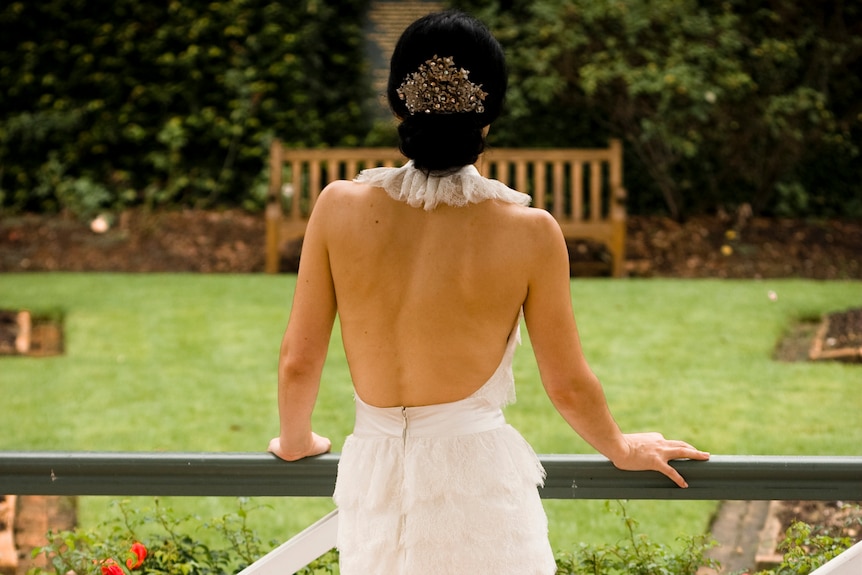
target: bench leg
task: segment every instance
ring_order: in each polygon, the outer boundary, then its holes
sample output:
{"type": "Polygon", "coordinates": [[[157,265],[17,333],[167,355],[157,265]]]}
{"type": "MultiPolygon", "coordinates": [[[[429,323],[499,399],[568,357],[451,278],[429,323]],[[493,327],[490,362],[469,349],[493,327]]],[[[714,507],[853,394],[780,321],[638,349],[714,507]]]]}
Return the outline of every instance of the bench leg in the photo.
{"type": "Polygon", "coordinates": [[[280,241],[280,233],[281,219],[280,206],[273,203],[266,207],[266,242],[265,247],[266,251],[265,258],[265,272],[271,274],[275,274],[279,272],[280,254],[279,255],[280,241]]]}

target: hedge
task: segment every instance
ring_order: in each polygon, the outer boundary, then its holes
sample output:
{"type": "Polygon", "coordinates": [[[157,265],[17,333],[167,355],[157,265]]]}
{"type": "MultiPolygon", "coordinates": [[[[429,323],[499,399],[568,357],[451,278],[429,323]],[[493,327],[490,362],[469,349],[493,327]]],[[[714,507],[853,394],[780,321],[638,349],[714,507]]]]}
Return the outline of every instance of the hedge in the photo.
{"type": "MultiPolygon", "coordinates": [[[[372,1],[162,0],[48,0],[10,2],[0,7],[0,207],[5,213],[25,211],[67,211],[84,217],[133,205],[238,206],[253,210],[263,206],[268,144],[275,135],[293,147],[393,145],[393,129],[375,120],[362,26],[372,1]]],[[[506,48],[511,78],[506,111],[490,133],[491,146],[560,147],[604,145],[609,137],[624,138],[629,213],[663,213],[680,219],[693,214],[744,209],[767,215],[819,217],[862,216],[862,4],[845,2],[742,0],[711,3],[683,0],[449,0],[485,20],[506,48]]]]}
{"type": "Polygon", "coordinates": [[[319,0],[274,1],[262,0],[42,0],[7,3],[0,11],[0,206],[5,210],[67,210],[84,216],[104,208],[118,209],[128,205],[258,205],[268,144],[274,134],[294,146],[353,145],[370,128],[362,103],[368,85],[363,53],[361,24],[368,0],[342,0],[335,5],[319,0]]]}
{"type": "Polygon", "coordinates": [[[862,215],[862,3],[810,0],[730,0],[719,2],[684,0],[457,0],[457,5],[482,15],[506,47],[510,66],[509,112],[493,129],[498,145],[555,146],[593,145],[613,136],[625,139],[629,212],[662,211],[678,218],[715,210],[734,210],[747,204],[757,213],[804,216],[862,215]]]}

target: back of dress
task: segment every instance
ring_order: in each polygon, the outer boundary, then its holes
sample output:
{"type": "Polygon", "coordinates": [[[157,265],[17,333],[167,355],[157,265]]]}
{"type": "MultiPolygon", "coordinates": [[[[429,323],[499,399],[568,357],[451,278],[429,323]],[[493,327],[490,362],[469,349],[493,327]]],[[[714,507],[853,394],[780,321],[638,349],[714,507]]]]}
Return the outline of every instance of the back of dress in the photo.
{"type": "MultiPolygon", "coordinates": [[[[514,399],[512,359],[519,337],[520,304],[525,294],[517,288],[518,278],[505,277],[505,258],[498,258],[500,271],[489,270],[488,288],[477,289],[475,274],[460,288],[443,258],[436,266],[440,276],[428,275],[435,265],[414,267],[394,254],[393,259],[407,268],[400,280],[368,278],[361,282],[350,276],[356,266],[334,259],[331,263],[337,295],[340,281],[348,283],[347,302],[338,296],[343,335],[357,392],[355,431],[345,440],[334,497],[340,512],[338,543],[342,574],[552,574],[557,569],[547,538],[547,522],[537,490],[545,475],[536,455],[517,431],[506,423],[501,407],[514,399]],[[393,307],[384,313],[390,322],[366,316],[377,304],[393,307]],[[373,378],[390,376],[400,379],[393,385],[373,378]],[[407,355],[409,349],[417,349],[415,363],[407,355]],[[393,333],[374,332],[382,324],[393,333]],[[433,340],[448,337],[449,346],[433,340]],[[407,288],[386,282],[405,281],[407,288]],[[504,309],[505,327],[498,320],[504,309]],[[398,397],[415,400],[399,404],[398,397]],[[408,367],[392,370],[404,361],[408,367]]],[[[424,246],[431,263],[440,257],[440,244],[449,249],[464,244],[463,252],[450,259],[482,268],[483,264],[465,256],[478,230],[492,245],[500,231],[487,231],[483,202],[507,202],[494,196],[456,206],[435,204],[427,212],[406,202],[411,190],[396,194],[388,188],[373,201],[401,204],[395,212],[411,224],[401,229],[413,232],[419,245],[430,236],[438,244],[424,246]],[[423,218],[437,214],[465,228],[464,236],[444,238],[423,218]],[[457,210],[444,215],[436,210],[457,210]]],[[[375,212],[367,205],[352,214],[371,213],[382,219],[389,217],[386,208],[375,212]]],[[[498,191],[497,184],[483,179],[472,184],[498,191]]],[[[451,179],[435,189],[462,190],[451,179]]],[[[375,192],[363,188],[358,195],[366,203],[375,192]]],[[[422,174],[409,173],[399,181],[420,181],[422,174]]],[[[423,199],[432,197],[425,181],[423,199]]],[[[415,257],[416,246],[405,251],[415,257]]]]}

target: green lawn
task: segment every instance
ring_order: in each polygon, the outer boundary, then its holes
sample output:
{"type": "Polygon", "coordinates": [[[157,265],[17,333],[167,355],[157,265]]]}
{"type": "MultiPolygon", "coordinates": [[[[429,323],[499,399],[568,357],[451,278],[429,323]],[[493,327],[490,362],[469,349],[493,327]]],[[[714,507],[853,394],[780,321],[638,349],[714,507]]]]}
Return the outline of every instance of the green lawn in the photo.
{"type": "MultiPolygon", "coordinates": [[[[0,450],[262,451],[277,429],[275,372],[278,348],[289,310],[295,276],[225,275],[9,274],[0,276],[0,308],[64,312],[66,354],[50,358],[0,357],[0,450]]],[[[598,280],[574,280],[573,299],[587,356],[605,386],[612,409],[624,430],[660,430],[717,454],[827,454],[862,455],[862,394],[860,365],[780,363],[770,359],[776,341],[794,320],[862,305],[862,283],[791,280],[747,281],[693,280],[598,280]]],[[[519,400],[506,415],[540,453],[591,453],[555,413],[542,390],[526,333],[515,363],[519,400]]],[[[579,541],[612,542],[623,536],[619,518],[605,512],[603,502],[548,501],[554,549],[569,549],[579,541]]],[[[336,328],[315,419],[315,429],[331,438],[337,452],[352,424],[352,391],[336,328]]],[[[630,502],[630,513],[651,537],[669,544],[680,534],[704,532],[716,502],[630,502]]],[[[263,539],[286,539],[332,507],[328,499],[260,499],[269,509],[252,516],[263,539]]],[[[173,498],[168,503],[179,511],[193,511],[207,518],[237,507],[231,498],[173,498]]],[[[108,498],[88,497],[80,501],[80,521],[87,526],[98,523],[108,508],[108,498]]]]}

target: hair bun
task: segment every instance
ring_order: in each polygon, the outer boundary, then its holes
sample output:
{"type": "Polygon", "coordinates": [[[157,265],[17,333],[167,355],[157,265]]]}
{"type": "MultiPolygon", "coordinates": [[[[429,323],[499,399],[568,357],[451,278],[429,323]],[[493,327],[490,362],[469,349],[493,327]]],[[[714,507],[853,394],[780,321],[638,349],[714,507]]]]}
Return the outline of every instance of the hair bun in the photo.
{"type": "Polygon", "coordinates": [[[399,129],[401,151],[420,169],[439,171],[452,169],[475,163],[484,149],[483,128],[493,122],[500,114],[507,84],[505,57],[502,47],[482,22],[456,9],[427,15],[411,24],[399,38],[391,57],[387,96],[391,109],[402,122],[399,129]]]}
{"type": "Polygon", "coordinates": [[[457,115],[418,114],[404,119],[398,127],[400,139],[400,150],[406,157],[411,158],[418,169],[433,171],[443,171],[475,163],[484,150],[485,142],[482,127],[457,115]]]}

